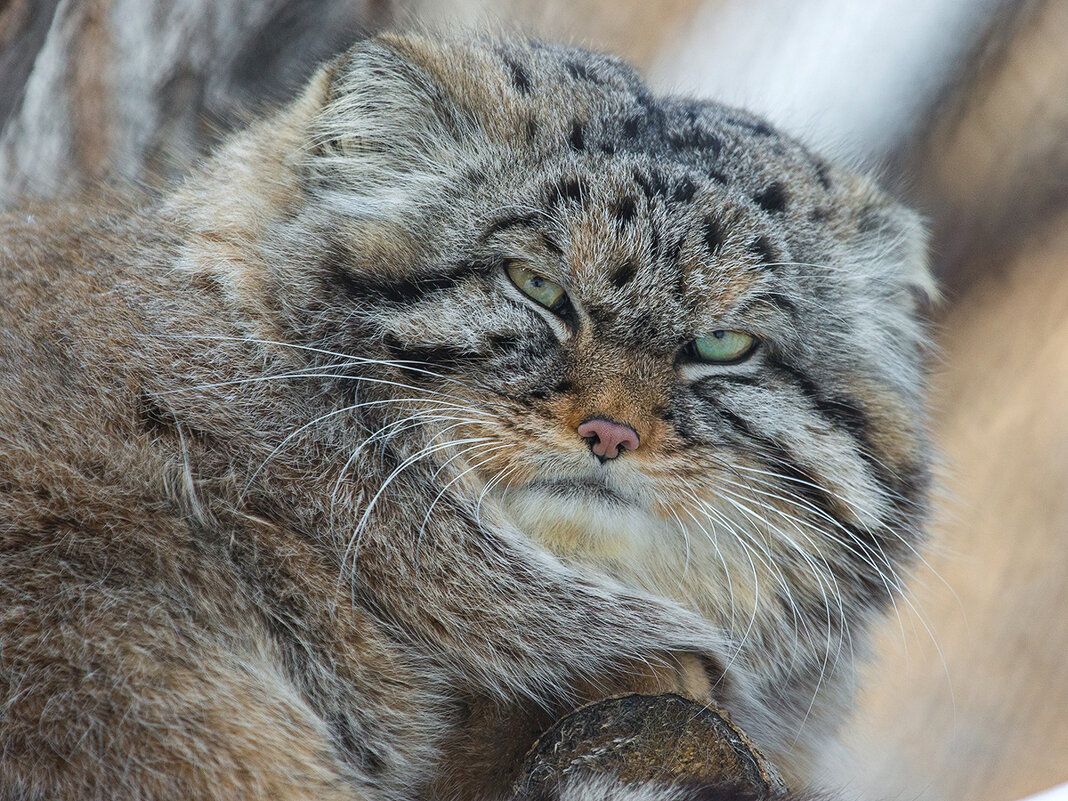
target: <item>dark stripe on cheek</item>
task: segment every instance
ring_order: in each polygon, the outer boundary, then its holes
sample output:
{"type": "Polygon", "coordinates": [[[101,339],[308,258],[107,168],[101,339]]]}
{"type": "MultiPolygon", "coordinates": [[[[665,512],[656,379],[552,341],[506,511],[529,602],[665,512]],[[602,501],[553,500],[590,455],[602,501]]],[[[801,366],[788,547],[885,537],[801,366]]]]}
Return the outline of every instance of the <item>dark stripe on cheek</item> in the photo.
{"type": "Polygon", "coordinates": [[[782,483],[788,487],[787,498],[791,494],[799,496],[799,504],[803,507],[807,505],[827,515],[833,520],[846,527],[846,523],[840,520],[838,513],[839,504],[831,495],[821,488],[813,476],[799,465],[784,445],[754,430],[744,418],[725,406],[713,395],[700,396],[715,408],[719,415],[739,433],[756,446],[754,453],[767,462],[772,471],[779,475],[782,483]]]}
{"type": "Polygon", "coordinates": [[[827,396],[810,376],[794,365],[788,362],[779,354],[769,354],[767,362],[772,367],[787,376],[803,393],[821,415],[829,422],[855,439],[863,447],[868,447],[870,421],[866,413],[857,401],[845,396],[827,396]]]}
{"type": "Polygon", "coordinates": [[[454,369],[478,358],[484,358],[483,354],[477,354],[447,345],[431,344],[405,344],[392,334],[387,334],[383,341],[386,350],[391,359],[403,362],[413,362],[409,365],[396,365],[399,369],[419,375],[421,370],[454,369]]]}
{"type": "Polygon", "coordinates": [[[679,203],[685,203],[690,201],[694,196],[696,189],[695,185],[690,178],[684,177],[676,186],[671,196],[672,201],[679,203]]]}
{"type": "Polygon", "coordinates": [[[350,300],[384,304],[409,305],[424,300],[427,296],[450,290],[465,281],[484,272],[485,268],[478,265],[464,265],[445,272],[426,275],[418,275],[392,281],[378,277],[354,274],[350,268],[353,261],[347,248],[339,244],[330,247],[320,262],[327,284],[340,289],[350,300]]]}
{"type": "Polygon", "coordinates": [[[521,337],[513,333],[491,333],[488,338],[489,345],[495,354],[502,355],[518,350],[523,344],[521,337]]]}
{"type": "Polygon", "coordinates": [[[812,379],[796,367],[786,362],[779,355],[772,355],[768,361],[769,365],[787,375],[801,390],[823,419],[840,431],[849,435],[857,444],[857,450],[875,481],[901,511],[905,518],[914,515],[919,509],[902,509],[901,500],[905,505],[922,503],[929,486],[929,473],[924,466],[904,465],[895,470],[878,459],[871,439],[872,423],[870,416],[859,401],[854,398],[839,394],[827,396],[812,379]]]}

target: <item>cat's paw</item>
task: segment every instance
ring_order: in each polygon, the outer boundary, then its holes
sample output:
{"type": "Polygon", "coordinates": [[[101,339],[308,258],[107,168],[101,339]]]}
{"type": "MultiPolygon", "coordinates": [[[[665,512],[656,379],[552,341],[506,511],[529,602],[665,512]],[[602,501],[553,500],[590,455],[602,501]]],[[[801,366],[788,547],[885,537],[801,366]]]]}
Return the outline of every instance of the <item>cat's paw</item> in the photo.
{"type": "Polygon", "coordinates": [[[633,694],[642,695],[674,694],[705,705],[713,700],[716,683],[722,675],[722,671],[714,659],[691,653],[673,653],[658,655],[647,660],[630,661],[607,676],[578,688],[578,695],[585,702],[595,702],[608,697],[633,694]]]}

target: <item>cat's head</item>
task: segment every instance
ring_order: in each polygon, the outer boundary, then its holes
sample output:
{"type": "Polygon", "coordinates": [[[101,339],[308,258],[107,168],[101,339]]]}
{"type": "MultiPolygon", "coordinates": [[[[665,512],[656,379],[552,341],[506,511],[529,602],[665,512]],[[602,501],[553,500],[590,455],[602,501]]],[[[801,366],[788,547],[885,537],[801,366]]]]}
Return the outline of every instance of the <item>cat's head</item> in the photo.
{"type": "Polygon", "coordinates": [[[927,468],[921,366],[926,334],[916,315],[917,295],[931,291],[920,221],[865,179],[831,166],[756,117],[709,102],[654,96],[626,64],[576,49],[510,42],[431,44],[418,38],[386,36],[360,45],[324,72],[300,161],[306,198],[282,243],[298,229],[308,246],[282,260],[299,265],[306,296],[315,299],[315,334],[324,348],[395,362],[388,370],[397,394],[417,398],[434,443],[459,443],[441,451],[529,533],[563,554],[596,554],[611,570],[637,553],[685,569],[681,554],[722,565],[739,589],[765,560],[781,573],[816,566],[873,598],[884,594],[894,565],[908,552],[925,503],[927,468]]]}

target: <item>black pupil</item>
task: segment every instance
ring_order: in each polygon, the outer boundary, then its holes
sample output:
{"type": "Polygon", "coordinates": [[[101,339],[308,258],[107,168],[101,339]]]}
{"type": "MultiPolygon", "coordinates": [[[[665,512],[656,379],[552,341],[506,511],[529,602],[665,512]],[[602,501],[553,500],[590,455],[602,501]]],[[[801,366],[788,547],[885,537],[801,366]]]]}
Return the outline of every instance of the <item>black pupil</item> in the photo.
{"type": "Polygon", "coordinates": [[[726,332],[722,330],[718,330],[713,332],[713,336],[718,339],[722,339],[726,336],[726,332]]]}
{"type": "Polygon", "coordinates": [[[539,276],[534,276],[531,280],[532,283],[535,288],[540,288],[544,283],[544,279],[539,276]]]}

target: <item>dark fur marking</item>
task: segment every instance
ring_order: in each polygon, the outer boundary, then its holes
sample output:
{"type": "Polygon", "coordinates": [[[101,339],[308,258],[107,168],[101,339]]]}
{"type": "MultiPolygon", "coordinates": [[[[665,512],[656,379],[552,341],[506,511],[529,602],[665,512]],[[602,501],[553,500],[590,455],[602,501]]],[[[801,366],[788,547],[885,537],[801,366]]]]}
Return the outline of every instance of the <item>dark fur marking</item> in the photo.
{"type": "Polygon", "coordinates": [[[578,120],[573,120],[571,126],[571,130],[568,139],[568,143],[573,150],[582,151],[585,149],[585,143],[584,130],[582,125],[578,120]]]}
{"type": "Polygon", "coordinates": [[[829,173],[829,168],[826,162],[820,159],[815,159],[814,164],[814,168],[821,186],[827,191],[831,191],[832,185],[829,173]]]}
{"type": "Polygon", "coordinates": [[[607,141],[601,143],[599,147],[602,152],[608,155],[614,155],[617,151],[617,147],[615,143],[607,141]]]}
{"type": "Polygon", "coordinates": [[[532,87],[532,83],[529,75],[524,67],[510,57],[505,56],[504,60],[509,70],[511,81],[513,86],[520,94],[527,95],[531,93],[532,87]]]}
{"type": "Polygon", "coordinates": [[[537,134],[537,122],[532,118],[528,118],[526,125],[526,136],[528,144],[532,144],[535,142],[537,134]]]}
{"type": "Polygon", "coordinates": [[[667,186],[663,177],[657,169],[651,169],[647,177],[637,170],[634,170],[633,177],[649,200],[652,200],[657,197],[667,195],[667,186]]]}
{"type": "Polygon", "coordinates": [[[829,210],[818,207],[812,210],[809,215],[809,220],[813,222],[822,222],[829,218],[829,210]]]}
{"type": "Polygon", "coordinates": [[[518,350],[523,345],[523,339],[515,333],[494,333],[489,335],[488,340],[491,347],[494,351],[507,352],[518,350]]]}
{"type": "Polygon", "coordinates": [[[638,266],[632,261],[625,261],[611,274],[610,279],[611,283],[617,288],[621,288],[631,281],[638,271],[638,266]]]}
{"type": "Polygon", "coordinates": [[[632,116],[625,121],[623,125],[623,134],[626,138],[631,139],[637,138],[639,133],[642,119],[638,116],[632,116]]]}
{"type": "Polygon", "coordinates": [[[137,396],[136,414],[140,428],[146,433],[155,436],[168,436],[174,433],[175,425],[175,419],[173,415],[161,407],[157,401],[148,394],[142,393],[137,396]]]}
{"type": "Polygon", "coordinates": [[[728,118],[727,122],[733,125],[746,129],[759,136],[771,136],[776,133],[765,121],[752,122],[737,118],[728,118]]]}
{"type": "Polygon", "coordinates": [[[542,241],[546,249],[558,257],[562,257],[564,254],[564,250],[550,235],[542,233],[542,241]]]}
{"type": "Polygon", "coordinates": [[[718,170],[712,169],[707,174],[710,179],[720,184],[725,185],[729,183],[728,177],[722,172],[718,170]]]}
{"type": "Polygon", "coordinates": [[[489,178],[486,172],[479,168],[476,167],[465,170],[463,178],[469,182],[478,184],[483,183],[489,178]]]}
{"type": "Polygon", "coordinates": [[[775,250],[767,236],[760,236],[748,245],[748,251],[759,258],[764,264],[772,264],[778,261],[775,250]]]}
{"type": "Polygon", "coordinates": [[[775,306],[783,311],[795,320],[800,319],[800,311],[797,305],[788,297],[782,293],[778,292],[768,292],[757,295],[752,298],[752,302],[765,302],[775,306]]]}
{"type": "Polygon", "coordinates": [[[430,368],[452,369],[473,360],[475,354],[447,345],[406,345],[392,334],[387,334],[383,342],[391,359],[403,362],[411,362],[411,365],[398,365],[399,369],[419,374],[420,369],[430,368]]]}
{"type": "MultiPolygon", "coordinates": [[[[670,264],[676,264],[678,263],[683,245],[683,239],[678,239],[669,246],[666,252],[666,261],[670,264]]],[[[681,273],[680,272],[679,280],[681,284],[682,278],[681,273]]]]}
{"type": "Polygon", "coordinates": [[[573,383],[567,379],[561,379],[552,389],[553,393],[558,394],[563,394],[569,392],[573,389],[573,383]]]}
{"type": "Polygon", "coordinates": [[[367,301],[388,304],[406,305],[420,302],[428,296],[449,290],[466,280],[485,271],[482,266],[470,264],[457,267],[448,272],[409,277],[392,281],[378,277],[356,275],[350,272],[345,261],[334,258],[337,254],[329,248],[323,264],[329,283],[340,288],[347,297],[355,301],[367,301]]]}
{"type": "Polygon", "coordinates": [[[787,204],[787,196],[784,188],[782,184],[778,182],[773,182],[752,198],[761,208],[771,213],[781,213],[785,211],[787,204]]]}
{"type": "Polygon", "coordinates": [[[713,157],[718,157],[722,150],[723,144],[721,139],[714,134],[696,125],[683,132],[670,133],[667,138],[668,144],[675,150],[694,150],[709,151],[713,157]]]}
{"type": "Polygon", "coordinates": [[[581,204],[584,196],[588,193],[581,179],[564,177],[547,189],[547,201],[550,206],[572,202],[581,204]]]}
{"type": "Polygon", "coordinates": [[[637,206],[635,198],[629,195],[622,198],[616,205],[614,209],[614,214],[618,228],[623,228],[634,219],[637,212],[637,206]]]}
{"type": "Polygon", "coordinates": [[[585,80],[597,84],[601,84],[602,80],[586,65],[572,60],[565,63],[565,67],[572,78],[576,80],[585,80]]]}
{"type": "Polygon", "coordinates": [[[504,230],[514,227],[520,227],[531,228],[536,226],[539,216],[535,214],[518,214],[503,217],[496,220],[487,228],[484,238],[504,230]]]}
{"type": "Polygon", "coordinates": [[[675,187],[671,197],[672,201],[679,203],[686,203],[692,200],[696,192],[696,188],[692,180],[688,177],[683,177],[675,187]]]}
{"type": "Polygon", "coordinates": [[[605,328],[613,326],[618,318],[618,312],[609,306],[596,303],[587,303],[587,313],[591,320],[600,328],[605,328]]]}
{"type": "Polygon", "coordinates": [[[705,217],[703,225],[703,240],[706,247],[712,255],[716,255],[721,249],[724,242],[724,237],[722,229],[718,221],[710,217],[705,217]]]}
{"type": "Polygon", "coordinates": [[[650,253],[651,259],[654,263],[660,260],[661,248],[661,237],[655,225],[650,225],[650,253]]]}

